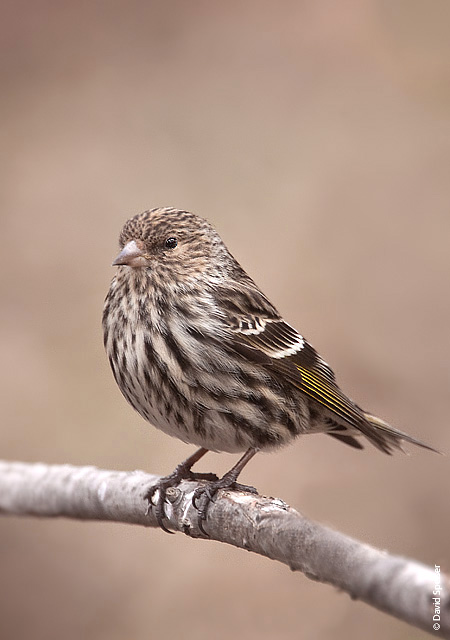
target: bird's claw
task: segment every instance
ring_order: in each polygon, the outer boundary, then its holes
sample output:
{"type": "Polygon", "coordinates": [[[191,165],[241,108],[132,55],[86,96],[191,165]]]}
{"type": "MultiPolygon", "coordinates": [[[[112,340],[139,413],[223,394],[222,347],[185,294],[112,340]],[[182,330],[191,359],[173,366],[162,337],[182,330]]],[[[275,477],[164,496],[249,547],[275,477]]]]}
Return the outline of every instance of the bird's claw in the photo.
{"type": "Polygon", "coordinates": [[[193,491],[192,504],[197,511],[197,527],[205,537],[209,537],[202,524],[206,521],[208,508],[211,502],[215,502],[217,494],[221,489],[227,489],[252,493],[258,493],[255,488],[247,485],[243,485],[237,482],[237,478],[242,469],[259,449],[249,448],[235,466],[220,479],[214,473],[196,473],[191,471],[191,467],[206,453],[207,449],[201,448],[176,468],[173,473],[161,479],[147,491],[144,498],[148,501],[147,514],[152,510],[159,525],[166,533],[175,533],[168,529],[163,520],[167,519],[164,508],[166,499],[170,499],[167,493],[169,488],[177,486],[182,479],[207,481],[193,491]],[[156,502],[152,502],[157,491],[158,495],[156,502]]]}
{"type": "Polygon", "coordinates": [[[258,493],[255,487],[241,484],[226,476],[222,478],[204,485],[197,488],[193,494],[192,503],[197,512],[197,525],[202,534],[208,537],[210,536],[205,530],[203,525],[206,520],[209,505],[216,502],[218,492],[222,489],[229,489],[235,491],[241,491],[255,494],[258,493]]]}
{"type": "Polygon", "coordinates": [[[179,484],[183,479],[194,480],[205,480],[212,483],[220,481],[215,473],[199,473],[193,472],[189,469],[183,468],[181,464],[173,473],[161,479],[146,492],[144,498],[148,503],[146,511],[147,517],[152,510],[158,523],[158,524],[163,531],[171,534],[176,533],[168,528],[165,524],[166,516],[164,506],[167,499],[167,490],[179,484]],[[155,502],[154,501],[155,493],[159,493],[155,502]]]}
{"type": "Polygon", "coordinates": [[[165,516],[164,506],[166,498],[166,493],[167,489],[174,484],[165,484],[164,477],[160,482],[150,488],[143,498],[149,502],[146,511],[146,515],[149,515],[150,511],[153,511],[156,519],[161,529],[167,533],[173,534],[175,532],[168,529],[164,522],[165,516]],[[155,504],[153,501],[154,496],[158,491],[158,496],[155,504]]]}

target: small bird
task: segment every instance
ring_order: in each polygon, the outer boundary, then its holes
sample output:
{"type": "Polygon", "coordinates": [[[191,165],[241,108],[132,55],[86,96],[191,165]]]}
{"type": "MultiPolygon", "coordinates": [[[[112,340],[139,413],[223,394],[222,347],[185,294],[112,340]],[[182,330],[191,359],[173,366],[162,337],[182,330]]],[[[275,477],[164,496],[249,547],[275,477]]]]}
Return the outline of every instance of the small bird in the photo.
{"type": "Polygon", "coordinates": [[[185,478],[207,480],[195,491],[193,502],[198,511],[199,527],[205,533],[203,526],[209,504],[220,488],[256,490],[237,483],[238,473],[259,450],[273,450],[304,434],[325,433],[355,449],[362,449],[361,436],[389,455],[405,441],[435,451],[426,444],[396,429],[357,405],[339,388],[333,371],[306,339],[281,317],[276,309],[230,253],[214,228],[204,219],[189,212],[172,208],[156,208],[137,215],[126,222],[120,235],[120,252],[112,264],[118,268],[106,298],[103,314],[104,344],[116,382],[126,399],[143,418],[162,431],[200,448],[145,495],[161,527],[170,533],[164,522],[164,504],[167,490],[185,478]],[[208,450],[244,454],[233,468],[220,479],[214,474],[193,473],[190,469],[208,450]]]}

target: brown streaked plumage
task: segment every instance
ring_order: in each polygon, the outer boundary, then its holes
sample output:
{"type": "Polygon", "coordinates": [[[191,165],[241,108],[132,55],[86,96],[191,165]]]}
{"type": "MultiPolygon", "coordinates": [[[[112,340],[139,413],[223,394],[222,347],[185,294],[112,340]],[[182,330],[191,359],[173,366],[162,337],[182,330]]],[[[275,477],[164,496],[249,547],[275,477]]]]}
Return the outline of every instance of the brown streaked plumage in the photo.
{"type": "MultiPolygon", "coordinates": [[[[191,466],[208,450],[247,453],[221,481],[206,473],[210,485],[195,492],[201,528],[210,497],[221,487],[235,486],[238,474],[254,453],[262,449],[272,449],[290,442],[298,435],[323,432],[355,448],[363,448],[358,437],[363,436],[385,453],[391,453],[405,441],[430,449],[427,445],[398,430],[361,409],[340,390],[332,370],[305,339],[285,321],[229,252],[218,234],[206,220],[188,212],[165,208],[143,212],[126,223],[120,235],[120,252],[113,264],[119,267],[106,299],[103,315],[104,343],[115,378],[126,399],[151,424],[169,434],[202,448],[160,483],[156,514],[163,529],[163,506],[166,489],[185,477],[199,477],[191,472],[191,466]]],[[[153,499],[154,491],[146,497],[153,499]]]]}

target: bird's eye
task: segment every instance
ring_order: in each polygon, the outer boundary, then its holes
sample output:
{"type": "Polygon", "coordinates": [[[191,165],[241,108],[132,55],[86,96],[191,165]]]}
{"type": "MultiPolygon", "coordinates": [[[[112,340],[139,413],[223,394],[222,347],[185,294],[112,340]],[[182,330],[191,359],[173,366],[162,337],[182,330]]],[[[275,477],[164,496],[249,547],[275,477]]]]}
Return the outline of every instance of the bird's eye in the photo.
{"type": "Polygon", "coordinates": [[[169,249],[175,249],[178,243],[176,238],[174,237],[170,237],[166,239],[165,243],[165,247],[169,249]]]}

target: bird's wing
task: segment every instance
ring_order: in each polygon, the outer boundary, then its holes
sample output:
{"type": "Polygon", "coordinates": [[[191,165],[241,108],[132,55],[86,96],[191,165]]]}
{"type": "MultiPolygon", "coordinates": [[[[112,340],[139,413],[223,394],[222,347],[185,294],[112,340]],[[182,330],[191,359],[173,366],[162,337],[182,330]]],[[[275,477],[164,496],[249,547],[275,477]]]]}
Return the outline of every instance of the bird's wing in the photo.
{"type": "MultiPolygon", "coordinates": [[[[224,309],[227,324],[232,336],[231,345],[236,352],[262,366],[269,372],[279,377],[280,381],[289,383],[324,408],[339,431],[339,426],[349,428],[350,433],[361,432],[377,447],[388,454],[396,448],[400,448],[403,440],[434,451],[432,447],[398,430],[376,417],[364,411],[345,395],[338,386],[333,371],[306,339],[280,317],[275,308],[248,277],[248,282],[232,292],[221,296],[222,309],[224,309]]],[[[357,442],[344,431],[344,438],[350,438],[352,446],[358,446],[357,442]]],[[[334,432],[330,434],[342,439],[342,435],[334,432]]]]}
{"type": "Polygon", "coordinates": [[[303,336],[282,319],[268,319],[258,318],[256,323],[247,328],[249,321],[242,318],[241,327],[235,331],[235,342],[238,351],[239,343],[256,350],[255,357],[260,351],[270,358],[270,370],[278,373],[281,377],[328,410],[340,423],[343,421],[350,426],[360,428],[362,415],[358,407],[338,388],[333,371],[303,336]]]}
{"type": "Polygon", "coordinates": [[[360,410],[339,388],[336,383],[334,372],[305,338],[279,316],[278,312],[262,293],[250,281],[250,286],[241,287],[228,292],[222,291],[220,296],[221,308],[226,311],[228,325],[232,332],[233,347],[244,356],[266,367],[269,371],[279,375],[282,380],[288,382],[328,410],[341,423],[360,429],[363,416],[360,410]]]}

